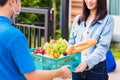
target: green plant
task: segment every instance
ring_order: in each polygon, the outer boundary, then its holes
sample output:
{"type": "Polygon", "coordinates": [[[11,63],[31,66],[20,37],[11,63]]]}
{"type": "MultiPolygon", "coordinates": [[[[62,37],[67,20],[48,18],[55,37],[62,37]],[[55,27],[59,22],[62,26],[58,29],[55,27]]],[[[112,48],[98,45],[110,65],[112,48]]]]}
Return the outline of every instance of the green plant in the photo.
{"type": "Polygon", "coordinates": [[[120,59],[120,45],[119,47],[120,43],[111,42],[110,49],[112,51],[113,55],[114,56],[116,60],[120,59]]]}
{"type": "Polygon", "coordinates": [[[61,38],[61,30],[59,29],[58,28],[55,32],[55,38],[56,40],[60,38],[61,38]]]}

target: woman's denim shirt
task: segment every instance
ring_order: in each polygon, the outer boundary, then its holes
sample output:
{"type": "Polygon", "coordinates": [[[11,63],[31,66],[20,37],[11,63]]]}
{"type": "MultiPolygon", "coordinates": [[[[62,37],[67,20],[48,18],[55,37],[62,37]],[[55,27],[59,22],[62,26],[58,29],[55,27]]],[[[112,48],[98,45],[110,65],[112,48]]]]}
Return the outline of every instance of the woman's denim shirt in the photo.
{"type": "MultiPolygon", "coordinates": [[[[95,65],[102,61],[106,59],[106,54],[109,48],[113,33],[114,27],[114,21],[112,17],[113,16],[108,15],[103,19],[96,22],[97,23],[93,22],[91,23],[88,29],[89,33],[87,37],[88,38],[95,38],[97,40],[97,44],[96,45],[89,48],[88,51],[87,55],[89,55],[89,56],[86,60],[86,61],[88,65],[89,69],[93,68],[95,65]]],[[[74,20],[70,35],[69,41],[69,45],[74,45],[78,43],[82,40],[82,38],[84,31],[84,21],[81,21],[79,25],[78,22],[80,15],[79,15],[77,16],[76,16],[75,20],[74,20]]]]}

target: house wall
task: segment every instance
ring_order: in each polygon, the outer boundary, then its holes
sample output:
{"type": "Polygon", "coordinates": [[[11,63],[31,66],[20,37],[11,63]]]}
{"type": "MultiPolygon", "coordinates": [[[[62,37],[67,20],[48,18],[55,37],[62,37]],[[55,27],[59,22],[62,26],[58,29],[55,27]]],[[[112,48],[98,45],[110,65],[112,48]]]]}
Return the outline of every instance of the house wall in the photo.
{"type": "Polygon", "coordinates": [[[120,0],[109,0],[109,13],[112,15],[120,15],[120,0]]]}
{"type": "Polygon", "coordinates": [[[114,29],[112,41],[115,42],[120,42],[120,0],[109,0],[109,14],[113,16],[114,22],[114,29]]]}
{"type": "Polygon", "coordinates": [[[71,18],[70,22],[70,26],[71,26],[76,15],[80,14],[82,10],[82,1],[84,0],[71,0],[71,4],[70,9],[71,13],[70,11],[71,15],[70,13],[70,20],[71,18]]]}

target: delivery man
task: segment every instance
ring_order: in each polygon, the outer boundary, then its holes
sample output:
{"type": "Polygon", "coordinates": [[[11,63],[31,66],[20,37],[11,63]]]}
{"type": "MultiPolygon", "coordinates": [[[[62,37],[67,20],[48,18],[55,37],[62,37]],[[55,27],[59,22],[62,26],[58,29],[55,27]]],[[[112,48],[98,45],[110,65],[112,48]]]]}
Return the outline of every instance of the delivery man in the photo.
{"type": "Polygon", "coordinates": [[[21,0],[0,0],[0,80],[50,80],[56,77],[59,77],[66,78],[71,74],[68,68],[68,66],[64,66],[57,70],[36,70],[35,66],[32,61],[32,59],[29,53],[28,48],[27,41],[24,34],[14,27],[11,23],[11,17],[15,17],[18,13],[19,14],[21,7],[21,0]]]}

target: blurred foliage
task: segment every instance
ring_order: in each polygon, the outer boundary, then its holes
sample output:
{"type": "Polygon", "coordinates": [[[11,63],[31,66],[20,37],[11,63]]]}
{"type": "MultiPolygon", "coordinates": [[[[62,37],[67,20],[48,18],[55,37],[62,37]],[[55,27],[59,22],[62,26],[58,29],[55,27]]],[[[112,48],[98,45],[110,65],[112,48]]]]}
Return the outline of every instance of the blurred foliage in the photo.
{"type": "Polygon", "coordinates": [[[42,7],[51,7],[52,5],[51,0],[22,0],[22,7],[32,7],[36,8],[37,6],[37,8],[42,7]]]}
{"type": "MultiPolygon", "coordinates": [[[[22,7],[26,7],[37,8],[52,8],[52,0],[22,0],[22,7]]],[[[19,18],[17,20],[20,22],[38,22],[43,21],[44,16],[42,15],[33,14],[27,13],[20,13],[19,18]]],[[[57,3],[56,7],[57,5],[57,9],[58,15],[56,16],[59,16],[60,8],[60,0],[56,0],[56,5],[57,3]]],[[[59,21],[59,17],[57,17],[57,21],[59,21]]]]}
{"type": "Polygon", "coordinates": [[[55,33],[56,35],[55,39],[58,40],[61,36],[61,30],[60,29],[56,29],[55,33]]]}
{"type": "Polygon", "coordinates": [[[113,55],[114,56],[116,60],[120,59],[120,43],[112,42],[110,46],[110,50],[112,51],[113,55]]]}

